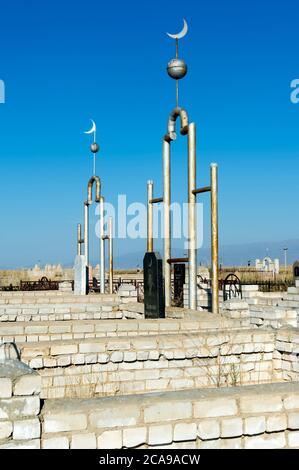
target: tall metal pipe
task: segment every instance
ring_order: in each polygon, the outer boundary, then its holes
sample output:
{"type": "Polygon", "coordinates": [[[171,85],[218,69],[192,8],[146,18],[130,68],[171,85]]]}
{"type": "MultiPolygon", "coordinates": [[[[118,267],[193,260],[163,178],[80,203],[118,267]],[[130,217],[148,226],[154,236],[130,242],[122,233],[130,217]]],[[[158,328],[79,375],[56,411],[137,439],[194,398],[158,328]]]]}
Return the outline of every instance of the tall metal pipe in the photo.
{"type": "Polygon", "coordinates": [[[212,313],[217,314],[219,313],[219,289],[218,276],[219,264],[218,257],[219,259],[218,250],[218,166],[216,163],[212,163],[211,166],[211,242],[212,276],[212,313]]]}
{"type": "Polygon", "coordinates": [[[109,217],[108,235],[109,237],[109,293],[112,294],[113,294],[113,222],[112,217],[109,217]]]}
{"type": "Polygon", "coordinates": [[[104,230],[104,198],[102,195],[100,198],[100,252],[100,292],[104,294],[105,292],[105,251],[104,230]]]}
{"type": "Polygon", "coordinates": [[[86,266],[88,266],[89,262],[89,205],[88,201],[85,201],[84,204],[84,252],[85,256],[86,266]]]}
{"type": "Polygon", "coordinates": [[[163,197],[164,217],[164,272],[165,294],[165,306],[170,308],[171,304],[171,264],[167,262],[171,257],[171,221],[170,210],[171,198],[170,175],[170,142],[164,139],[163,142],[163,171],[164,193],[163,197]]]}
{"type": "Polygon", "coordinates": [[[151,201],[153,198],[153,182],[154,181],[150,180],[147,183],[147,252],[153,252],[153,205],[151,201]]]}
{"type": "Polygon", "coordinates": [[[193,310],[197,310],[197,262],[196,217],[196,196],[193,192],[196,188],[196,128],[195,123],[190,123],[188,133],[188,235],[189,273],[189,308],[193,310]]]}
{"type": "Polygon", "coordinates": [[[81,245],[82,241],[81,236],[81,225],[79,222],[77,225],[77,255],[81,255],[81,245]]]}

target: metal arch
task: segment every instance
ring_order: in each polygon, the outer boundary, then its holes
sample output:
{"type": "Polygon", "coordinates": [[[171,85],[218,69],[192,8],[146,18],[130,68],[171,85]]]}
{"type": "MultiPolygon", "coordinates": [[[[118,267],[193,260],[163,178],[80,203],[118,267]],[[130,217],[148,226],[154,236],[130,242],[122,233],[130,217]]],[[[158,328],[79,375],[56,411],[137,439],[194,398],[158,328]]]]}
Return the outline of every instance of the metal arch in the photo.
{"type": "Polygon", "coordinates": [[[242,300],[242,285],[240,279],[235,274],[231,273],[226,276],[226,277],[223,283],[223,300],[225,301],[230,299],[233,297],[240,297],[242,300]]]}
{"type": "Polygon", "coordinates": [[[176,122],[178,117],[180,117],[181,123],[181,127],[180,131],[181,135],[187,135],[188,133],[189,128],[188,117],[187,111],[182,108],[178,107],[177,107],[170,113],[168,123],[168,132],[163,139],[170,143],[171,141],[176,140],[176,122]]]}
{"type": "Polygon", "coordinates": [[[99,177],[94,175],[95,176],[92,176],[88,182],[87,197],[87,201],[88,205],[91,205],[93,201],[92,200],[92,189],[95,182],[96,188],[96,193],[95,202],[99,203],[100,202],[101,194],[101,182],[99,177]]]}

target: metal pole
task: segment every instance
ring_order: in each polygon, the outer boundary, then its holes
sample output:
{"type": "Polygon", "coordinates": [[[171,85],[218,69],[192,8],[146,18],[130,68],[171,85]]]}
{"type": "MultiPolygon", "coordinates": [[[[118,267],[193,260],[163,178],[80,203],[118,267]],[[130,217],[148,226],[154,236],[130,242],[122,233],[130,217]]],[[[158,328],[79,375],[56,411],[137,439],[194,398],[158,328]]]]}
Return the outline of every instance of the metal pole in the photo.
{"type": "Polygon", "coordinates": [[[86,266],[88,266],[89,260],[89,214],[89,205],[87,201],[84,204],[84,251],[86,263],[86,266]]]}
{"type": "Polygon", "coordinates": [[[287,252],[288,248],[284,248],[284,253],[285,257],[284,255],[285,261],[285,274],[287,271],[287,252]]]}
{"type": "Polygon", "coordinates": [[[171,266],[168,262],[169,259],[171,259],[171,224],[170,209],[171,199],[170,176],[170,144],[167,140],[163,140],[163,170],[164,192],[163,200],[164,204],[164,272],[165,294],[165,306],[170,308],[171,304],[171,266]]]}
{"type": "Polygon", "coordinates": [[[109,241],[109,293],[112,294],[113,294],[113,222],[112,217],[109,217],[109,227],[108,231],[109,241]]]}
{"type": "Polygon", "coordinates": [[[81,225],[79,222],[77,225],[77,255],[81,255],[81,225]]]}
{"type": "Polygon", "coordinates": [[[150,202],[153,198],[153,182],[154,181],[150,180],[147,183],[147,199],[148,197],[147,206],[147,252],[153,252],[153,204],[150,202]]]}
{"type": "Polygon", "coordinates": [[[105,292],[105,241],[103,237],[104,237],[104,197],[101,196],[100,199],[100,292],[104,294],[105,292]]]}
{"type": "Polygon", "coordinates": [[[193,310],[197,310],[197,253],[196,244],[197,240],[196,233],[196,196],[193,192],[196,188],[196,127],[194,122],[189,125],[188,136],[188,227],[189,249],[189,308],[193,310]]]}
{"type": "Polygon", "coordinates": [[[211,247],[212,269],[212,313],[217,314],[219,313],[219,294],[218,271],[219,267],[218,266],[218,165],[212,162],[211,167],[211,247]]]}

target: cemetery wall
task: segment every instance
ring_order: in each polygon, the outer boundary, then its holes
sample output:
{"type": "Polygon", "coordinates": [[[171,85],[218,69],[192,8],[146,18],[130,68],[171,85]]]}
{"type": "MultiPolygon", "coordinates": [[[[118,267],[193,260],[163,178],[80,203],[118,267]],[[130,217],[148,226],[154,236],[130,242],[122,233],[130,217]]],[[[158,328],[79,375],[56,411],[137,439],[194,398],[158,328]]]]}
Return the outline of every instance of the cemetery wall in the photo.
{"type": "Polygon", "coordinates": [[[162,448],[173,449],[212,448],[217,449],[224,448],[299,448],[299,384],[276,384],[271,385],[252,386],[218,389],[183,391],[158,394],[102,398],[96,398],[88,400],[47,400],[42,411],[42,434],[41,447],[46,448],[97,448],[101,449],[118,448],[162,448]]]}
{"type": "Polygon", "coordinates": [[[40,400],[39,396],[41,388],[41,379],[38,373],[18,361],[11,360],[4,363],[0,363],[0,449],[5,448],[25,448],[36,449],[40,448],[41,427],[39,418],[40,406],[40,400]]]}
{"type": "MultiPolygon", "coordinates": [[[[239,385],[270,382],[279,380],[281,369],[277,372],[273,366],[273,354],[275,347],[275,333],[271,331],[240,330],[200,331],[196,333],[187,329],[187,322],[160,321],[158,331],[149,330],[157,326],[157,322],[138,324],[139,331],[146,327],[149,335],[144,336],[145,330],[136,336],[136,324],[133,336],[127,327],[130,321],[118,325],[118,336],[80,339],[30,342],[31,343],[18,343],[22,361],[38,371],[42,378],[42,398],[78,397],[132,394],[159,391],[239,385]],[[174,333],[175,328],[181,328],[181,332],[174,333]]],[[[106,321],[101,328],[107,328],[106,321]]]]}

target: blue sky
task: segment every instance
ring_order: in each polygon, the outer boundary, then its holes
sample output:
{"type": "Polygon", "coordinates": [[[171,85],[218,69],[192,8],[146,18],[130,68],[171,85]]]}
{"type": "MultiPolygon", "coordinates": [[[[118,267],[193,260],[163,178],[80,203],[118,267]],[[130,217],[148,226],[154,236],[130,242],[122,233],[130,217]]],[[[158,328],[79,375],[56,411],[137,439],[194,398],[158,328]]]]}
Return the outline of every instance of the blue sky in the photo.
{"type": "MultiPolygon", "coordinates": [[[[281,2],[259,1],[195,1],[105,2],[95,1],[11,1],[0,2],[0,77],[6,85],[6,104],[0,104],[0,153],[1,267],[30,265],[39,262],[70,263],[74,257],[76,225],[83,217],[82,201],[86,196],[86,185],[92,170],[88,136],[84,135],[92,117],[97,122],[100,150],[97,166],[106,200],[116,203],[118,193],[126,194],[129,202],[146,202],[146,180],[155,179],[157,196],[162,192],[161,139],[165,132],[168,115],[175,103],[174,84],[165,71],[167,63],[174,55],[174,42],[165,35],[165,31],[176,32],[181,28],[183,16],[189,23],[189,34],[181,43],[180,54],[188,64],[188,75],[180,84],[180,101],[197,125],[198,185],[207,185],[210,161],[219,163],[220,244],[245,243],[299,238],[298,198],[299,188],[299,106],[290,102],[290,81],[299,77],[298,47],[299,5],[293,0],[281,2]]],[[[172,169],[174,200],[183,201],[186,195],[186,141],[181,137],[173,146],[172,169]]],[[[144,248],[145,242],[141,240],[116,242],[117,255],[144,248]]],[[[205,243],[209,242],[209,204],[204,197],[205,243]]],[[[96,257],[97,249],[94,241],[91,255],[96,257]]]]}

